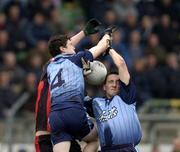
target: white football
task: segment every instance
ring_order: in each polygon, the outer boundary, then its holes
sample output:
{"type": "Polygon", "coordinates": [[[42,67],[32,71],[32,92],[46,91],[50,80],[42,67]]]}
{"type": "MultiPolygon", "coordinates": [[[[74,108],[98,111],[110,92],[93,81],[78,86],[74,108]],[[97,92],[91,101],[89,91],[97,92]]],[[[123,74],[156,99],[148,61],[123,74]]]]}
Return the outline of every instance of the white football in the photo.
{"type": "Polygon", "coordinates": [[[94,85],[98,85],[102,84],[105,79],[105,78],[107,74],[107,70],[105,66],[102,62],[95,60],[92,62],[90,62],[90,66],[91,72],[87,75],[86,76],[86,80],[89,84],[94,85]]]}

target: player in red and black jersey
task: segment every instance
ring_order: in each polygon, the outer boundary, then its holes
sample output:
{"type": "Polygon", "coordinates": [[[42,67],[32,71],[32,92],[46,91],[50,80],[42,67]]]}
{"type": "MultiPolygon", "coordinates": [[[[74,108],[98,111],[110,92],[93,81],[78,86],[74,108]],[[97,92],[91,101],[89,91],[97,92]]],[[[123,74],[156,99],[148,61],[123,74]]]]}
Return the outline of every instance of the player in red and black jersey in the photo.
{"type": "Polygon", "coordinates": [[[35,146],[36,152],[53,152],[52,145],[50,137],[50,128],[48,124],[48,118],[50,110],[50,95],[48,81],[46,71],[46,65],[41,76],[41,79],[38,85],[37,95],[35,111],[36,115],[36,126],[35,131],[36,129],[35,138],[35,146]]]}
{"type": "MultiPolygon", "coordinates": [[[[48,64],[49,63],[47,63],[44,68],[41,77],[40,81],[38,85],[37,95],[35,111],[36,115],[36,126],[35,131],[36,129],[35,138],[35,146],[36,152],[53,152],[53,147],[51,142],[50,127],[48,121],[48,119],[50,111],[50,103],[51,105],[50,97],[50,93],[47,75],[46,68],[48,64]]],[[[81,149],[79,144],[74,140],[75,141],[71,141],[71,145],[70,152],[81,152],[81,149]]]]}

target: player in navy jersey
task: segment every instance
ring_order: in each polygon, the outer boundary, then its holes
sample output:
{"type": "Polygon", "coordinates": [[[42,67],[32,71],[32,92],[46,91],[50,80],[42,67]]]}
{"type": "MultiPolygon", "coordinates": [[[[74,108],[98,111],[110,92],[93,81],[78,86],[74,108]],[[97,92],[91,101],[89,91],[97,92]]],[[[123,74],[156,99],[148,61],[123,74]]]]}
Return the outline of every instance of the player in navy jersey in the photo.
{"type": "MultiPolygon", "coordinates": [[[[41,74],[41,79],[38,85],[37,93],[36,106],[35,110],[36,114],[36,125],[35,132],[36,130],[35,137],[35,146],[36,152],[51,152],[53,151],[53,147],[51,141],[51,132],[50,127],[48,121],[48,119],[51,107],[50,90],[50,89],[47,76],[47,67],[51,61],[51,60],[44,66],[42,76],[41,74]]],[[[98,32],[99,21],[95,19],[91,19],[86,25],[84,29],[84,30],[80,32],[76,35],[72,37],[73,43],[75,45],[85,36],[98,32]],[[83,36],[82,32],[85,34],[83,36]]],[[[71,143],[70,152],[79,152],[82,150],[81,149],[78,143],[74,140],[72,140],[71,143]]]]}
{"type": "Polygon", "coordinates": [[[101,148],[102,152],[136,152],[135,146],[140,142],[142,134],[141,133],[141,128],[140,123],[137,116],[135,107],[136,103],[136,90],[134,84],[131,79],[126,64],[124,60],[114,49],[110,49],[109,53],[112,58],[114,63],[117,68],[118,72],[112,72],[107,75],[103,87],[104,92],[105,91],[105,98],[94,98],[92,103],[93,111],[96,119],[101,148]]]}
{"type": "Polygon", "coordinates": [[[87,144],[83,150],[85,152],[96,152],[98,148],[98,139],[96,129],[89,121],[84,107],[83,108],[84,92],[84,82],[83,71],[82,58],[85,60],[92,61],[101,54],[104,53],[109,46],[110,36],[107,34],[104,35],[97,45],[86,51],[83,50],[78,52],[76,55],[75,50],[75,45],[79,39],[85,36],[86,32],[81,31],[78,35],[77,33],[78,38],[69,38],[64,35],[56,35],[52,37],[49,41],[49,50],[54,60],[48,65],[47,69],[48,81],[50,86],[51,98],[51,110],[49,118],[49,122],[51,127],[51,137],[53,145],[53,152],[68,152],[70,147],[70,141],[74,139],[81,139],[87,143],[87,144]]]}

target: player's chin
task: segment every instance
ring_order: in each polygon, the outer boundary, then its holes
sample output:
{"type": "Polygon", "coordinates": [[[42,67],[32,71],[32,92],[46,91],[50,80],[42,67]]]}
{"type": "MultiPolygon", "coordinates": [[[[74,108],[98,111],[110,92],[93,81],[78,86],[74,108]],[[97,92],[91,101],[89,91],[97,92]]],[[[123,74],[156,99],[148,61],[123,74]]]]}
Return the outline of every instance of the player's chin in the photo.
{"type": "Polygon", "coordinates": [[[117,95],[117,91],[113,91],[110,93],[111,97],[112,97],[116,95],[117,95]]]}
{"type": "Polygon", "coordinates": [[[113,91],[113,96],[117,95],[118,93],[117,89],[116,91],[113,91]]]}

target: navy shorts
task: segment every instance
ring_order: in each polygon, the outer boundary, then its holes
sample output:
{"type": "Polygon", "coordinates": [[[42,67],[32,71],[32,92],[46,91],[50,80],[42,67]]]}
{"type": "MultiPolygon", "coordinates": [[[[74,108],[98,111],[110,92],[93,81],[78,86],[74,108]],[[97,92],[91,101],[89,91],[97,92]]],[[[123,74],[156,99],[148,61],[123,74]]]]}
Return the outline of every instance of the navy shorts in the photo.
{"type": "Polygon", "coordinates": [[[88,118],[85,110],[74,108],[68,108],[70,109],[66,109],[58,111],[54,111],[50,113],[49,120],[50,125],[51,129],[51,138],[52,142],[54,145],[60,142],[65,141],[70,141],[74,139],[81,139],[84,137],[90,132],[92,127],[93,127],[92,124],[88,118]]]}
{"type": "Polygon", "coordinates": [[[105,146],[101,148],[101,152],[137,152],[133,144],[124,144],[122,145],[109,146],[105,146]]]}

